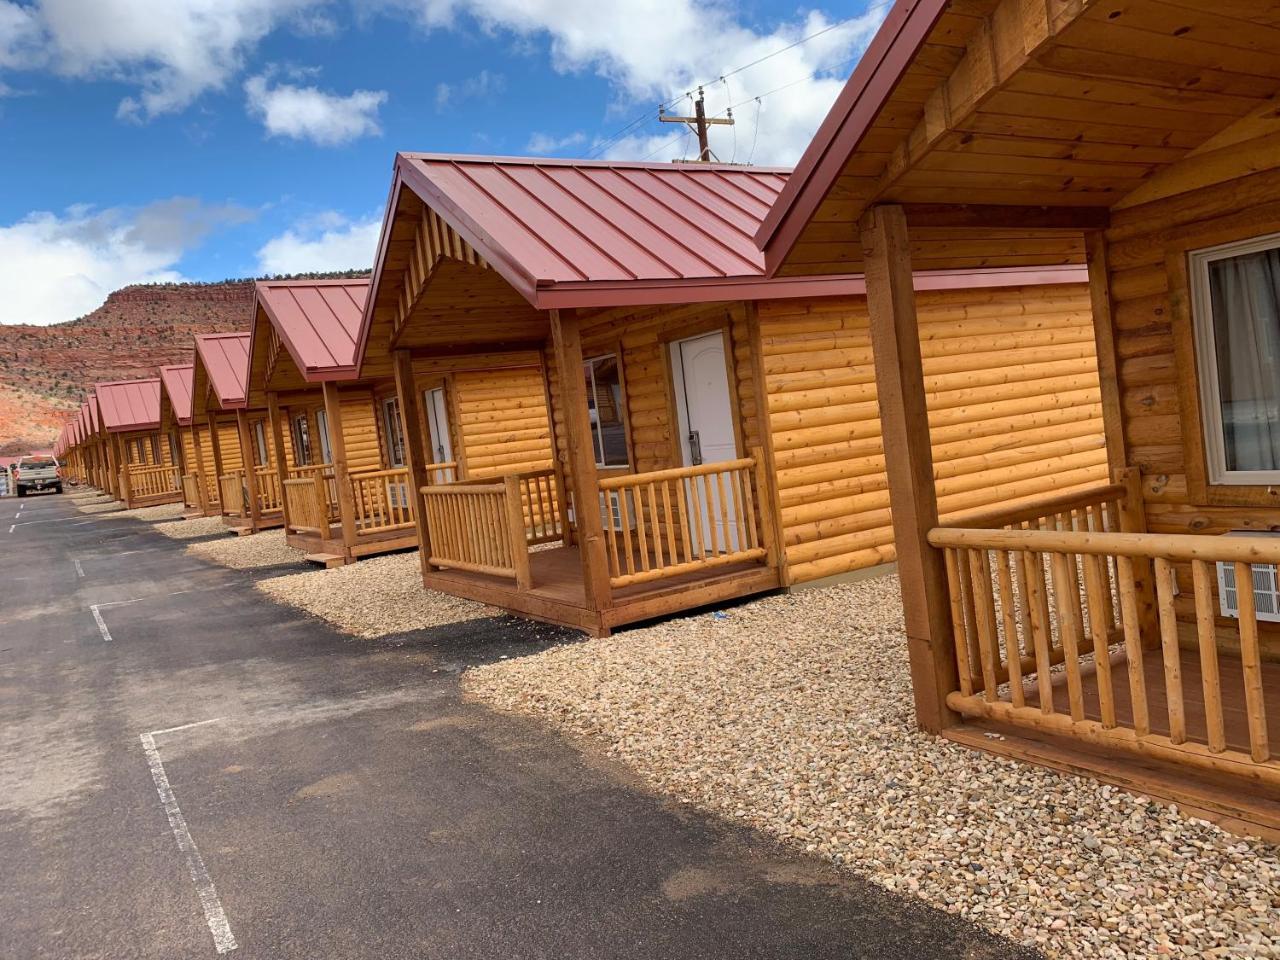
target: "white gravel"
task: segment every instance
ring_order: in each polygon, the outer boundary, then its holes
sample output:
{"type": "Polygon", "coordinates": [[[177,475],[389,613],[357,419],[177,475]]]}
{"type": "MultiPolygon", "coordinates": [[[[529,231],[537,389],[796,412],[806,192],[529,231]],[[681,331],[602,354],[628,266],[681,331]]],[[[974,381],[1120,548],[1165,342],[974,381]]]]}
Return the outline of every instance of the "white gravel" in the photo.
{"type": "Polygon", "coordinates": [[[153,529],[172,539],[193,539],[208,536],[219,533],[230,533],[220,517],[197,517],[191,519],[155,524],[153,529]]]}
{"type": "Polygon", "coordinates": [[[1242,839],[1107,785],[989,756],[915,731],[896,577],[765,599],[715,615],[684,619],[471,670],[462,680],[468,696],[507,711],[535,716],[629,764],[654,786],[688,803],[749,824],[875,880],[1059,958],[1280,957],[1280,848],[1242,839]]]}
{"type": "Polygon", "coordinates": [[[412,630],[493,616],[500,612],[485,605],[423,589],[419,557],[415,551],[372,558],[336,568],[280,577],[258,582],[255,587],[269,596],[327,621],[344,632],[361,638],[372,639],[412,630]]]}
{"type": "Polygon", "coordinates": [[[187,545],[186,552],[208,561],[233,569],[250,569],[290,565],[301,569],[308,566],[301,552],[287,546],[284,530],[269,530],[246,536],[236,536],[187,545]]]}

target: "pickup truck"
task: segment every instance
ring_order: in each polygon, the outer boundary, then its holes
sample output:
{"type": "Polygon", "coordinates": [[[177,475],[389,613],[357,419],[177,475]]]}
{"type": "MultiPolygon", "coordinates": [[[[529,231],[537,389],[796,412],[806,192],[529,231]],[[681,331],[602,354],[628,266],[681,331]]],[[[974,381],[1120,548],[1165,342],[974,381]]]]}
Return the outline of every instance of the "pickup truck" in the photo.
{"type": "Polygon", "coordinates": [[[63,486],[59,466],[56,460],[50,457],[33,457],[29,456],[20,458],[15,466],[14,473],[15,492],[18,497],[25,497],[29,491],[50,490],[62,494],[63,486]]]}

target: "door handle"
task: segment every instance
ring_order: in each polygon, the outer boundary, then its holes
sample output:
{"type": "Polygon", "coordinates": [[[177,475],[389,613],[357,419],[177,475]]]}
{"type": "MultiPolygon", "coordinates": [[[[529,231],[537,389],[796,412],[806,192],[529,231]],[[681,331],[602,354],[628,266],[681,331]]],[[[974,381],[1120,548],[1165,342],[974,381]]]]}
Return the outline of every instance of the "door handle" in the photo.
{"type": "Polygon", "coordinates": [[[700,436],[698,430],[691,430],[688,435],[688,442],[690,450],[691,459],[693,467],[702,465],[703,460],[700,442],[700,436]]]}

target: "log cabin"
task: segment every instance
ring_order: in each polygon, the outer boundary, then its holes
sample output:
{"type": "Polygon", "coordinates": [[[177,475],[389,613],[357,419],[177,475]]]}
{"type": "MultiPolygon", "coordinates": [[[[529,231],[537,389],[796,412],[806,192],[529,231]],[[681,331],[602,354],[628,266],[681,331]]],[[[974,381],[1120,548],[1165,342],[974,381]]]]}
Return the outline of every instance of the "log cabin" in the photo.
{"type": "Polygon", "coordinates": [[[183,504],[188,508],[189,516],[206,515],[206,486],[197,465],[196,449],[199,443],[198,430],[192,415],[192,390],[194,364],[163,365],[159,370],[161,386],[160,405],[160,433],[170,448],[173,460],[180,470],[183,504]]]}
{"type": "Polygon", "coordinates": [[[100,413],[96,396],[90,393],[82,405],[82,418],[84,426],[85,442],[91,463],[92,484],[105,494],[118,498],[118,469],[116,465],[114,452],[106,441],[101,425],[100,413]]]}
{"type": "MultiPolygon", "coordinates": [[[[623,164],[401,154],[397,164],[366,313],[367,343],[389,342],[397,374],[418,514],[425,586],[599,634],[626,623],[851,573],[895,559],[862,276],[767,278],[753,235],[787,181],[787,171],[707,165],[623,164]],[[494,367],[496,358],[531,351],[541,355],[556,461],[536,471],[502,470],[484,483],[426,484],[432,411],[416,377],[424,364],[465,357],[494,367]]],[[[1106,480],[1106,455],[1086,271],[1078,265],[1010,266],[920,273],[916,281],[929,321],[925,328],[946,510],[956,515],[1088,488],[1106,480]],[[992,331],[1008,328],[1015,364],[992,356],[992,331]]],[[[523,437],[523,422],[511,424],[511,442],[523,437]]]]}
{"type": "MultiPolygon", "coordinates": [[[[285,524],[289,542],[313,560],[335,567],[369,555],[418,547],[395,383],[386,339],[367,343],[362,355],[358,353],[369,281],[355,280],[258,282],[250,363],[250,404],[268,407],[273,438],[300,453],[284,485],[285,524]]],[[[539,354],[528,352],[497,360],[478,371],[465,357],[425,365],[415,373],[416,388],[430,407],[431,455],[428,477],[432,482],[484,478],[498,469],[547,469],[551,463],[550,433],[543,395],[539,354]]]]}
{"type": "Polygon", "coordinates": [[[963,744],[1098,777],[1170,800],[1248,831],[1277,834],[1280,809],[1280,320],[1280,3],[1199,4],[1172,0],[898,0],[756,237],[774,276],[816,276],[853,269],[865,272],[916,713],[921,726],[963,744]],[[926,310],[911,285],[911,268],[961,269],[1008,263],[1039,266],[1087,264],[1110,477],[1094,490],[957,521],[940,516],[944,496],[930,435],[934,412],[919,335],[926,310]]]}
{"type": "Polygon", "coordinates": [[[250,332],[197,335],[195,339],[192,380],[192,417],[199,430],[195,447],[197,470],[205,480],[206,513],[223,516],[226,526],[242,536],[283,525],[282,492],[265,408],[250,408],[247,397],[250,332]]]}
{"type": "Polygon", "coordinates": [[[157,377],[137,380],[97,383],[94,388],[105,443],[113,465],[116,497],[128,508],[175,502],[181,498],[181,487],[169,446],[162,441],[159,431],[160,383],[157,377]]]}

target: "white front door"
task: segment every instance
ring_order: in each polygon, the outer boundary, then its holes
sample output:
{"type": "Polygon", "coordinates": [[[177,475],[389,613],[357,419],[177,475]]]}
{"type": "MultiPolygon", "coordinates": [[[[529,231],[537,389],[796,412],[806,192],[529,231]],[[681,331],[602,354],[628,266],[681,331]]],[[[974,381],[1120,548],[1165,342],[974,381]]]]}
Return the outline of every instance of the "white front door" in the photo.
{"type": "MultiPolygon", "coordinates": [[[[737,459],[738,454],[726,361],[724,334],[716,332],[674,342],[670,346],[683,465],[693,466],[737,459]]],[[[736,528],[724,526],[723,516],[735,517],[736,506],[731,489],[725,488],[725,502],[721,510],[718,485],[713,477],[709,486],[698,478],[685,481],[689,506],[701,515],[701,540],[704,553],[739,548],[736,528]]]]}
{"type": "MultiPolygon", "coordinates": [[[[444,387],[439,387],[425,391],[425,403],[429,434],[430,454],[430,462],[434,464],[447,463],[454,461],[444,387]]],[[[434,472],[433,482],[453,482],[456,478],[456,470],[434,472]]]]}

